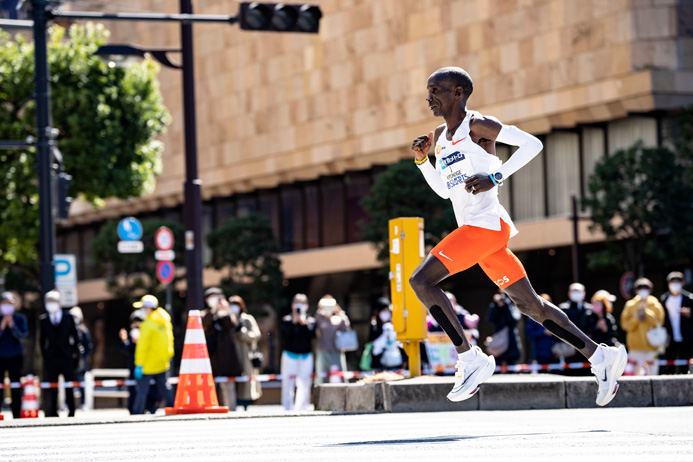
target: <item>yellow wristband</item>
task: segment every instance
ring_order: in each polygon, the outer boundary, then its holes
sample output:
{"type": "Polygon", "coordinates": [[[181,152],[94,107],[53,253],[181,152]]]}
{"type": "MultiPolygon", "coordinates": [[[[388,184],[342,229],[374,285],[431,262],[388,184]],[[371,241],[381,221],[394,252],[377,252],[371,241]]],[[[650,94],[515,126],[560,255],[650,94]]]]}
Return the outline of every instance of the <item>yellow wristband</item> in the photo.
{"type": "Polygon", "coordinates": [[[428,155],[421,160],[419,160],[415,159],[415,163],[418,165],[421,165],[428,161],[428,155]]]}

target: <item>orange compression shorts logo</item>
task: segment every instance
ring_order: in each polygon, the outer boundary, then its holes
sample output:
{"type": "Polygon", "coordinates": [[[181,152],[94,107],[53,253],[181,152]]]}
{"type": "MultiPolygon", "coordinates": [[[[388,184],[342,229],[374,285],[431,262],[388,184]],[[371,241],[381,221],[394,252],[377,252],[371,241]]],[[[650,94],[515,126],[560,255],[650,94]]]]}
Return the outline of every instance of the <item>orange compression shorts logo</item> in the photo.
{"type": "Polygon", "coordinates": [[[445,237],[430,253],[440,260],[452,275],[463,271],[478,263],[487,276],[500,288],[506,287],[526,276],[526,272],[521,262],[506,246],[510,235],[510,226],[501,219],[501,231],[496,231],[473,226],[463,225],[445,237]]]}

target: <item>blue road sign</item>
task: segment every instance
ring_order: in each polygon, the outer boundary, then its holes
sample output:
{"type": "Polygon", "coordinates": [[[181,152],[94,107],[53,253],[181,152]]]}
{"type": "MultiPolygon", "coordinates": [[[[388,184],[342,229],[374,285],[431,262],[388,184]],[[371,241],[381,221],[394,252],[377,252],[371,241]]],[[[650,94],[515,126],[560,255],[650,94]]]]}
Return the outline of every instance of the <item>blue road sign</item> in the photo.
{"type": "Polygon", "coordinates": [[[162,283],[167,284],[173,281],[175,274],[175,268],[174,264],[170,261],[161,261],[157,263],[156,269],[156,273],[157,277],[162,283]]]}
{"type": "Polygon", "coordinates": [[[117,231],[119,236],[121,240],[126,241],[137,241],[141,239],[143,232],[143,228],[139,220],[133,217],[129,217],[122,219],[119,223],[117,231]]]}

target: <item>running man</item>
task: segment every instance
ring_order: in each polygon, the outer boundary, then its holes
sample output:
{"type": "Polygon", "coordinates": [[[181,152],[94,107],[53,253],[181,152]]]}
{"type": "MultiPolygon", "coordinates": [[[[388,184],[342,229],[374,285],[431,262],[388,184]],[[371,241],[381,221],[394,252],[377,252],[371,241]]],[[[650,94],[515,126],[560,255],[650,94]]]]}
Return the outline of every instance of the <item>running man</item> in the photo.
{"type": "Polygon", "coordinates": [[[420,136],[413,141],[412,148],[416,163],[432,190],[442,197],[451,200],[459,227],[440,242],[413,273],[410,283],[417,296],[448,335],[455,346],[459,356],[455,384],[447,399],[461,401],[475,395],[480,384],[489,378],[495,370],[495,359],[483,353],[479,347],[471,347],[448,299],[437,284],[448,277],[478,264],[492,281],[510,297],[522,313],[538,322],[555,335],[574,347],[588,359],[598,382],[597,405],[604,406],[612,400],[618,389],[617,381],[624,371],[628,355],[624,347],[615,348],[596,344],[574,325],[561,310],[536,294],[520,261],[507,247],[508,239],[517,233],[512,221],[498,200],[498,186],[538,154],[543,146],[537,138],[513,126],[503,125],[495,118],[467,110],[466,103],[473,90],[473,83],[467,72],[457,67],[446,67],[436,71],[429,77],[427,85],[429,107],[436,117],[443,117],[446,122],[427,135],[420,136]],[[495,154],[495,141],[517,146],[517,150],[504,165],[495,154]],[[431,145],[435,146],[436,163],[435,168],[427,157],[431,145]]]}

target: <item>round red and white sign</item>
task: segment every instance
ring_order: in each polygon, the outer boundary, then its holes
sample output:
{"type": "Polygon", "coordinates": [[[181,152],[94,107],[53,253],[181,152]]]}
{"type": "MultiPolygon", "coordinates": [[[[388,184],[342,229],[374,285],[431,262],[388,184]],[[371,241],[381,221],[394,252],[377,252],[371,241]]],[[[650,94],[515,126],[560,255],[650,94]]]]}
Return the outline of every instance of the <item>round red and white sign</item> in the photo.
{"type": "Polygon", "coordinates": [[[172,232],[168,227],[162,226],[157,231],[155,234],[155,243],[156,247],[160,250],[171,250],[174,245],[174,236],[172,232]]]}

